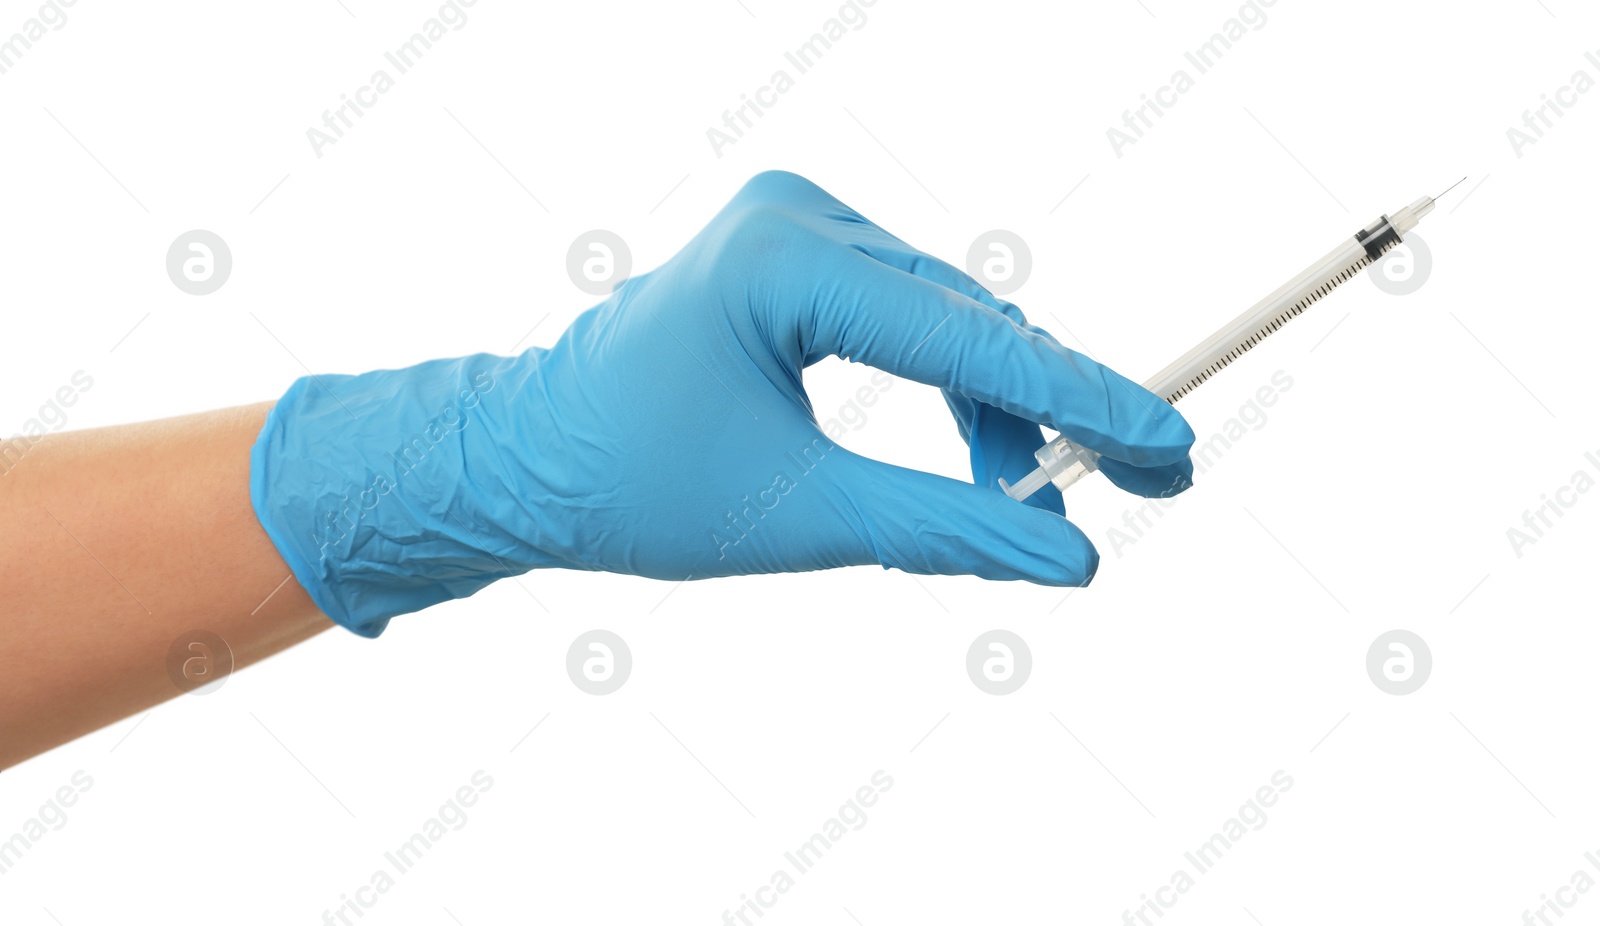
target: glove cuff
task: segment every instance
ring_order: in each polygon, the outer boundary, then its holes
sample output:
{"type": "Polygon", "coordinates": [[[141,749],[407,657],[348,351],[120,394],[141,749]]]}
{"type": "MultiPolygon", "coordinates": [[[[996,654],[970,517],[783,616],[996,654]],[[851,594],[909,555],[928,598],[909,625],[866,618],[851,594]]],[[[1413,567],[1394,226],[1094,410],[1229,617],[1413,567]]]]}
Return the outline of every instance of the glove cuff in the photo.
{"type": "Polygon", "coordinates": [[[536,357],[505,358],[482,354],[355,376],[309,376],[296,381],[270,412],[251,453],[251,500],[258,519],[295,576],[321,610],[339,624],[364,637],[378,637],[393,616],[472,594],[497,579],[524,572],[546,559],[524,537],[535,533],[517,493],[529,484],[528,463],[513,437],[529,419],[527,404],[540,405],[528,383],[536,357]]]}

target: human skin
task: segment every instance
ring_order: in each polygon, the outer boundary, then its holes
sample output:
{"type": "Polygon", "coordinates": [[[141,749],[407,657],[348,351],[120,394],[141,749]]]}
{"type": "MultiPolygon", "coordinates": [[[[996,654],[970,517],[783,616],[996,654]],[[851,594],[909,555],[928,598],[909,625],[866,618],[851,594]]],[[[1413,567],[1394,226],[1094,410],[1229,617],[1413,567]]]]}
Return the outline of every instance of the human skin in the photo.
{"type": "Polygon", "coordinates": [[[184,693],[168,673],[168,653],[176,641],[202,629],[225,640],[236,668],[251,664],[335,626],[312,603],[259,524],[250,501],[250,451],[272,402],[142,423],[44,436],[0,475],[0,589],[4,589],[4,613],[0,620],[0,769],[184,693]]]}
{"type": "Polygon", "coordinates": [[[504,358],[481,354],[344,377],[299,380],[275,402],[142,424],[0,442],[0,769],[152,706],[232,669],[252,664],[340,622],[362,636],[377,636],[391,617],[471,594],[496,579],[538,568],[594,569],[666,580],[876,565],[922,575],[966,574],[1059,587],[1088,583],[1099,563],[1092,542],[1066,518],[1054,488],[1019,505],[998,491],[998,480],[1030,471],[1044,424],[1102,454],[1099,470],[1122,490],[1164,497],[1191,481],[1193,430],[1159,397],[1060,343],[965,273],[904,243],[798,174],[770,170],[754,177],[679,254],[577,317],[555,345],[504,358]],[[780,453],[825,446],[802,383],[802,369],[833,355],[940,388],[972,453],[973,483],[895,466],[832,447],[824,470],[731,557],[705,514],[725,510],[723,485],[758,486],[780,453]],[[367,464],[430,417],[424,436],[405,448],[405,502],[374,507],[396,484],[367,464]],[[365,479],[359,511],[347,525],[351,486],[365,479]],[[676,450],[641,455],[638,446],[676,450]]]}

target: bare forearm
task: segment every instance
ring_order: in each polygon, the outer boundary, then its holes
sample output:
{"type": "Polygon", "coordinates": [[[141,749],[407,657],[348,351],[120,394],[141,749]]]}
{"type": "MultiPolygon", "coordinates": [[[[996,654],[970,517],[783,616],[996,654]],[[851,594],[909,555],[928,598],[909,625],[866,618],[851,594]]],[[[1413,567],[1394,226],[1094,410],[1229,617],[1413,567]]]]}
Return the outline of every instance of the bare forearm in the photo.
{"type": "Polygon", "coordinates": [[[249,498],[250,450],[271,403],[266,403],[153,422],[46,436],[0,475],[0,598],[0,769],[181,693],[166,669],[173,641],[194,631],[207,631],[226,641],[236,667],[255,662],[332,626],[293,578],[254,515],[249,498]]]}

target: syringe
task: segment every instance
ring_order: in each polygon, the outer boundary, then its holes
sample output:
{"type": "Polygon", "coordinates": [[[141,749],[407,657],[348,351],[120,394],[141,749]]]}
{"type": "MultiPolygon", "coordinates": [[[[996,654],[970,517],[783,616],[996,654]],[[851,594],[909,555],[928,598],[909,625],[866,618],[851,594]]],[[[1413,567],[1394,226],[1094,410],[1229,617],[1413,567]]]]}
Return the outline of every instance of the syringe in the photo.
{"type": "MultiPolygon", "coordinates": [[[[1394,246],[1433,209],[1437,197],[1424,196],[1392,214],[1380,217],[1142,384],[1171,405],[1283,326],[1342,283],[1350,279],[1394,246]]],[[[1039,466],[1012,486],[1002,478],[998,484],[1010,497],[1022,501],[1050,482],[1062,491],[1098,468],[1099,455],[1061,435],[1035,452],[1039,466]]]]}

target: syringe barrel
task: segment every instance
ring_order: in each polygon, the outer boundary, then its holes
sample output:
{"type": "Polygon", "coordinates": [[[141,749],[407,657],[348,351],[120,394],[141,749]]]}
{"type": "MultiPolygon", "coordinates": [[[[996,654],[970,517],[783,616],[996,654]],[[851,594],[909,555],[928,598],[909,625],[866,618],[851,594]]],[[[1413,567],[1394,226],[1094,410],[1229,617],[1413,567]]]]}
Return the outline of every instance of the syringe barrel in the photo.
{"type": "Polygon", "coordinates": [[[1352,236],[1155,375],[1144,382],[1145,388],[1172,404],[1270,334],[1333,288],[1357,273],[1370,262],[1366,247],[1352,236]]]}
{"type": "MultiPolygon", "coordinates": [[[[1342,283],[1357,275],[1382,253],[1392,247],[1433,208],[1433,199],[1424,197],[1394,213],[1375,220],[1143,383],[1145,388],[1170,404],[1174,403],[1342,283]]],[[[1036,460],[1053,485],[1063,490],[1098,468],[1099,455],[1060,435],[1035,452],[1036,460]]]]}

